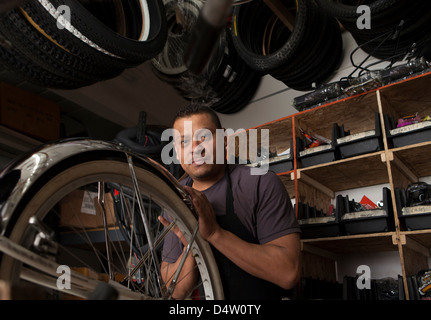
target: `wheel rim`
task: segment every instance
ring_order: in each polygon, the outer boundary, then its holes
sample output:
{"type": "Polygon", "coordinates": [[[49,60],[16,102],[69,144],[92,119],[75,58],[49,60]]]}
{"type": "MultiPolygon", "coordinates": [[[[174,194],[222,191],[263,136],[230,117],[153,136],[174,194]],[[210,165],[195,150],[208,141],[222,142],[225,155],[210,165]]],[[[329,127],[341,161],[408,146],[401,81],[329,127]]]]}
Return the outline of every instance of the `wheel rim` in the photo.
{"type": "MultiPolygon", "coordinates": [[[[111,188],[118,188],[118,193],[127,193],[133,185],[129,176],[127,164],[119,161],[95,161],[76,165],[64,171],[52,179],[31,199],[26,207],[22,212],[9,238],[15,242],[29,248],[34,241],[36,233],[32,231],[28,224],[29,217],[35,217],[41,221],[45,221],[52,213],[52,208],[69,193],[84,186],[92,186],[101,181],[111,188]]],[[[148,206],[152,206],[152,210],[148,210],[148,216],[153,224],[155,216],[149,217],[164,208],[183,232],[187,239],[190,239],[192,230],[196,222],[193,216],[187,214],[187,205],[178,197],[173,196],[173,192],[169,195],[165,184],[153,174],[140,168],[135,168],[139,182],[140,192],[152,201],[147,202],[148,206]]],[[[197,237],[192,246],[192,251],[196,261],[201,280],[200,291],[203,295],[195,298],[203,299],[220,299],[220,295],[218,274],[214,272],[214,263],[212,256],[207,254],[208,250],[207,244],[197,237]]],[[[76,244],[60,243],[61,255],[56,256],[59,264],[74,262],[74,266],[84,267],[96,272],[104,278],[109,272],[106,263],[108,250],[103,251],[99,247],[101,243],[92,243],[86,253],[92,252],[94,256],[86,260],[77,255],[76,244]],[[98,261],[99,271],[89,262],[94,259],[98,261]]],[[[111,265],[115,275],[120,279],[124,279],[124,275],[130,275],[133,263],[145,256],[145,250],[130,250],[130,244],[118,232],[118,225],[111,227],[111,237],[124,240],[117,243],[111,243],[111,250],[114,254],[116,264],[111,265]]],[[[165,299],[170,297],[165,296],[157,285],[157,273],[152,262],[156,259],[152,258],[147,260],[139,270],[139,280],[137,271],[128,279],[127,284],[123,281],[123,285],[127,285],[132,290],[154,298],[165,299]]],[[[15,283],[20,275],[21,265],[11,258],[3,256],[0,273],[1,279],[12,279],[15,283]]],[[[82,239],[91,239],[93,235],[76,227],[68,231],[80,235],[82,239]]],[[[157,231],[154,235],[154,240],[160,241],[161,229],[157,222],[153,226],[157,231]]],[[[131,235],[131,239],[136,239],[137,233],[131,235]]],[[[82,250],[84,243],[80,243],[80,250],[82,250]]]]}

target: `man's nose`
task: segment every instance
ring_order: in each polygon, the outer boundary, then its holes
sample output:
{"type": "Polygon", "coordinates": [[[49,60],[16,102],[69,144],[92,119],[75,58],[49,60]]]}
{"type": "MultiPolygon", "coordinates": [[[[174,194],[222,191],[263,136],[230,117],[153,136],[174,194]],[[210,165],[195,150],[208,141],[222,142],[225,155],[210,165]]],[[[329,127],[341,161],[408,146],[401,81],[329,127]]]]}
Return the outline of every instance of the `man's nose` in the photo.
{"type": "Polygon", "coordinates": [[[193,140],[192,143],[192,151],[194,151],[197,147],[203,143],[203,141],[199,140],[193,140]]]}

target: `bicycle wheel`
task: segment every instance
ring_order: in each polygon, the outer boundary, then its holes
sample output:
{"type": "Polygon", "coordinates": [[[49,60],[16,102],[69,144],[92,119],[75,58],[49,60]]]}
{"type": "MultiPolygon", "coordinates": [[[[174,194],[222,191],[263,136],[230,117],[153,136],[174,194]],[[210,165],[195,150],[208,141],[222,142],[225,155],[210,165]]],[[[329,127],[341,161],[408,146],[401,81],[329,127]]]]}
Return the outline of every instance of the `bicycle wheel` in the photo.
{"type": "MultiPolygon", "coordinates": [[[[0,279],[7,281],[14,287],[30,286],[37,296],[30,298],[67,299],[73,296],[90,299],[98,286],[106,281],[117,291],[120,299],[169,299],[171,294],[162,281],[160,263],[163,240],[169,230],[163,227],[156,217],[163,213],[168,215],[189,241],[200,279],[189,298],[210,299],[223,299],[223,292],[216,264],[208,243],[202,239],[196,231],[197,221],[181,187],[166,170],[150,159],[133,155],[115,144],[99,141],[80,139],[47,145],[16,164],[7,168],[0,176],[1,195],[0,202],[0,212],[2,217],[0,249],[3,253],[0,262],[0,279]],[[82,195],[87,196],[93,192],[97,193],[99,201],[89,200],[95,204],[95,215],[83,214],[82,195]],[[55,267],[65,266],[71,269],[70,287],[58,284],[59,275],[55,267]],[[16,254],[4,248],[19,243],[19,251],[24,248],[24,254],[16,254]],[[72,199],[79,194],[78,207],[74,207],[72,199]],[[48,268],[38,267],[37,261],[48,268]]],[[[177,278],[177,284],[183,279],[177,278]]]]}

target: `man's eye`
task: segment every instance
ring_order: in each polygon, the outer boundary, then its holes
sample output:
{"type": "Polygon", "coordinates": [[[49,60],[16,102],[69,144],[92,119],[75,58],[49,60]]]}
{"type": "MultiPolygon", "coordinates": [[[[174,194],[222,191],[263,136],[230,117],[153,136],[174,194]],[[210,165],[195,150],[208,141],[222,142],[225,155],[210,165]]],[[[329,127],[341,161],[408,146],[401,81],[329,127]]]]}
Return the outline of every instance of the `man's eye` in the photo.
{"type": "Polygon", "coordinates": [[[205,134],[201,135],[200,139],[201,141],[202,142],[206,140],[210,140],[212,136],[210,133],[205,134]]]}

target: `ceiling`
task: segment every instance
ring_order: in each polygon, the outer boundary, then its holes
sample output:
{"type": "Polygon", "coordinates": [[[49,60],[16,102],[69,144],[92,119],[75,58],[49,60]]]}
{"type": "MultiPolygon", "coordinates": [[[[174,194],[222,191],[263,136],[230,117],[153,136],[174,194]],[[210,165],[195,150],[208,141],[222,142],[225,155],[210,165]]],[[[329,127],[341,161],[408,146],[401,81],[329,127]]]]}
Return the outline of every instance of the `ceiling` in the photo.
{"type": "Polygon", "coordinates": [[[146,111],[148,123],[160,124],[169,126],[178,108],[188,103],[177,93],[173,87],[157,78],[151,69],[149,60],[147,62],[135,68],[125,70],[121,75],[111,80],[103,81],[93,85],[75,90],[53,90],[53,92],[86,108],[90,111],[121,126],[128,127],[136,125],[141,111],[146,111]]]}
{"type": "Polygon", "coordinates": [[[93,85],[72,90],[59,90],[40,87],[19,78],[5,69],[0,69],[0,80],[55,101],[60,105],[62,123],[67,131],[66,136],[85,135],[102,139],[113,139],[118,131],[124,128],[137,126],[140,111],[145,111],[147,115],[147,123],[170,126],[177,109],[188,103],[175,90],[172,86],[158,79],[152,71],[148,61],[137,67],[126,70],[119,76],[113,79],[99,82],[93,85]]]}

